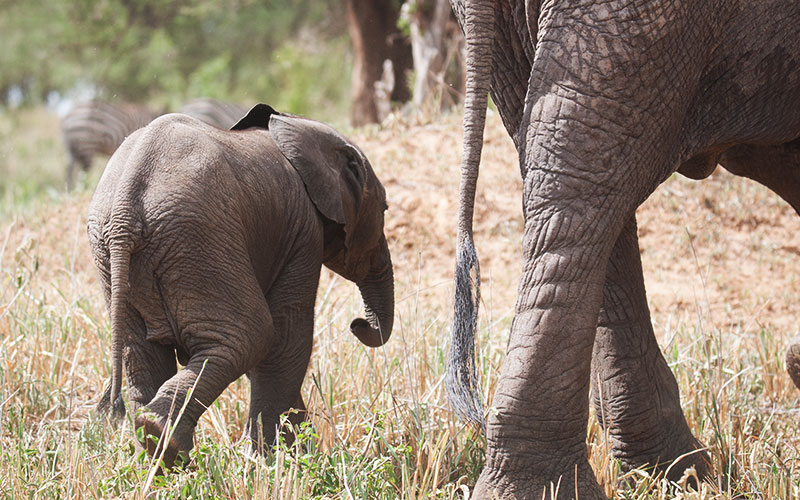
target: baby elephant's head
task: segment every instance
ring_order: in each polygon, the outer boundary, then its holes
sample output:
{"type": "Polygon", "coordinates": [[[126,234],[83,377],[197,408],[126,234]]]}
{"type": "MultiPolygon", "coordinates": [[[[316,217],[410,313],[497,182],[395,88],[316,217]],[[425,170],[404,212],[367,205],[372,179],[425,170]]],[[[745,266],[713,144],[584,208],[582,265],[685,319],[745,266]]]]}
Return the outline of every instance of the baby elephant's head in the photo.
{"type": "Polygon", "coordinates": [[[394,300],[392,261],[384,233],[384,212],[387,208],[385,189],[377,178],[368,160],[361,150],[328,125],[313,120],[279,114],[268,106],[262,104],[254,107],[233,129],[248,128],[254,123],[266,123],[280,150],[298,172],[312,201],[325,220],[325,245],[323,261],[328,268],[357,284],[363,297],[367,319],[354,319],[350,326],[352,332],[364,344],[371,347],[381,346],[389,339],[393,324],[394,300]]]}

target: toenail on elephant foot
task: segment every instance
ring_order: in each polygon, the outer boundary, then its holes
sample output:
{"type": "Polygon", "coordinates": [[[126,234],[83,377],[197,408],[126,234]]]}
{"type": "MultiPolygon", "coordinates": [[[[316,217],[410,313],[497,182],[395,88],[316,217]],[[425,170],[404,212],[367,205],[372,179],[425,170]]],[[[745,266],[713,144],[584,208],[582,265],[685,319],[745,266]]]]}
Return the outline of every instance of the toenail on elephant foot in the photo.
{"type": "Polygon", "coordinates": [[[165,436],[166,419],[146,410],[138,413],[135,419],[136,434],[140,444],[144,447],[151,457],[161,457],[165,467],[170,468],[188,463],[188,454],[193,446],[192,433],[181,432],[180,426],[173,431],[171,436],[165,436]],[[169,437],[166,443],[166,449],[162,449],[162,443],[169,437]]]}
{"type": "Polygon", "coordinates": [[[796,387],[800,389],[800,342],[791,346],[787,352],[786,357],[786,361],[787,371],[796,387]]]}

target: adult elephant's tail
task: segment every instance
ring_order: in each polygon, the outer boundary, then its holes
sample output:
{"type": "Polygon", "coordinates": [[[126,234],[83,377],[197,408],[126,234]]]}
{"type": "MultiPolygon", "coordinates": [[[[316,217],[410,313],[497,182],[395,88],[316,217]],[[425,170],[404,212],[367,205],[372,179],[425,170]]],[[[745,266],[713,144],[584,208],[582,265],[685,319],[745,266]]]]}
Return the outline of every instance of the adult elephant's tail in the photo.
{"type": "Polygon", "coordinates": [[[478,260],[473,241],[473,222],[475,193],[479,167],[491,74],[494,31],[495,2],[491,0],[466,0],[463,27],[466,41],[467,63],[464,125],[464,135],[458,220],[458,230],[455,283],[454,316],[451,333],[451,341],[446,380],[448,397],[454,410],[462,417],[485,426],[480,380],[476,366],[475,335],[480,297],[480,277],[478,260]]]}

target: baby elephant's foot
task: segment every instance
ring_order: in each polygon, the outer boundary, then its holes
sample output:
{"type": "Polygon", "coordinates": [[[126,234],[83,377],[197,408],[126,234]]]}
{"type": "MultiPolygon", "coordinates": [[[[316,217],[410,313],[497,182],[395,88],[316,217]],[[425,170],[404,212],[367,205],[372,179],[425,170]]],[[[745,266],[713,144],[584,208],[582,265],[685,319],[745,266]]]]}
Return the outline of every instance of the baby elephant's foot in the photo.
{"type": "Polygon", "coordinates": [[[173,422],[170,429],[165,433],[167,425],[167,417],[160,416],[144,406],[137,414],[135,421],[135,426],[140,444],[145,448],[150,456],[162,458],[165,468],[170,468],[188,463],[188,453],[193,447],[193,426],[179,421],[177,425],[173,422]]]}
{"type": "Polygon", "coordinates": [[[265,424],[262,417],[258,417],[255,421],[251,420],[250,424],[250,437],[253,450],[265,454],[269,453],[277,443],[278,433],[286,446],[291,447],[295,441],[297,428],[307,419],[307,414],[304,405],[302,410],[292,408],[286,414],[287,418],[283,426],[280,425],[281,419],[274,420],[265,424]]]}
{"type": "Polygon", "coordinates": [[[800,389],[800,342],[791,346],[787,352],[786,357],[786,361],[787,371],[796,387],[800,389]]]}

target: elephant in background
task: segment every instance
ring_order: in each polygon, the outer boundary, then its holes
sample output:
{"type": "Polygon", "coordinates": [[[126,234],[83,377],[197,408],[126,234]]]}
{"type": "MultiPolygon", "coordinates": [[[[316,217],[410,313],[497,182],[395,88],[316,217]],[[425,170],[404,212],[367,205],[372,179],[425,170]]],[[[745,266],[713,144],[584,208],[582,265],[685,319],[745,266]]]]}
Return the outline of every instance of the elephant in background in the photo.
{"type": "MultiPolygon", "coordinates": [[[[475,487],[474,498],[542,498],[551,485],[560,484],[558,498],[605,499],[588,462],[586,444],[590,381],[599,385],[592,400],[614,456],[626,469],[650,464],[664,471],[672,462],[671,479],[693,465],[701,477],[708,469],[707,457],[687,425],[680,406],[678,386],[656,342],[647,305],[637,238],[635,210],[674,171],[698,180],[711,174],[717,164],[769,187],[800,212],[800,3],[793,0],[608,1],[450,0],[465,32],[467,45],[467,81],[453,335],[448,366],[449,394],[456,411],[484,420],[474,369],[474,332],[479,298],[477,257],[472,243],[472,218],[487,100],[489,90],[518,152],[523,185],[523,268],[508,347],[486,426],[488,447],[485,467],[475,487]]],[[[800,385],[800,346],[793,346],[786,359],[795,383],[800,385]]]]}
{"type": "Polygon", "coordinates": [[[176,112],[188,115],[221,129],[228,129],[238,122],[241,117],[245,115],[247,110],[236,104],[211,98],[195,98],[184,103],[176,112]]]}
{"type": "Polygon", "coordinates": [[[95,157],[100,155],[110,157],[129,134],[146,125],[159,114],[140,104],[119,102],[113,103],[95,99],[77,104],[59,121],[63,141],[69,157],[69,161],[66,170],[66,190],[71,190],[75,185],[76,167],[88,172],[95,157]]]}
{"type": "MultiPolygon", "coordinates": [[[[111,316],[113,368],[111,382],[98,408],[121,416],[125,412],[120,393],[123,361],[137,430],[143,427],[146,435],[161,436],[169,420],[173,421],[191,389],[191,396],[170,440],[162,439],[165,465],[171,466],[177,456],[192,449],[194,428],[202,413],[232,381],[246,373],[251,380],[250,422],[252,442],[273,443],[280,414],[292,408],[304,409],[300,390],[311,354],[315,298],[322,264],[359,286],[368,319],[354,319],[349,328],[366,346],[377,347],[387,341],[392,331],[394,303],[392,262],[384,233],[385,191],[364,154],[329,126],[308,119],[280,114],[260,103],[230,130],[220,130],[183,114],[163,115],[127,139],[108,163],[90,205],[88,220],[89,238],[111,316]],[[176,357],[185,368],[176,370],[176,357]]],[[[145,444],[152,455],[163,450],[149,438],[145,444]]]]}

